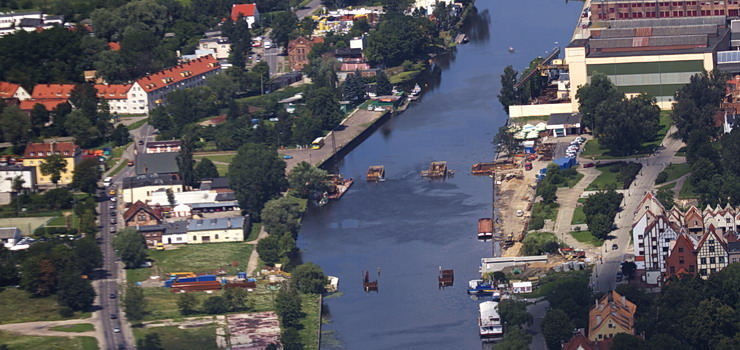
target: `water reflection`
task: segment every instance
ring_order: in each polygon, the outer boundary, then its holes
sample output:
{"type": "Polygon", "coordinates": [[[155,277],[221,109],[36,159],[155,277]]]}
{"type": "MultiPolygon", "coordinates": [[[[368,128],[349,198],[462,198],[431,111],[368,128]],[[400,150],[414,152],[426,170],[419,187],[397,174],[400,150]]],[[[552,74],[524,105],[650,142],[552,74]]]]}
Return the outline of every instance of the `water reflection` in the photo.
{"type": "Polygon", "coordinates": [[[469,19],[465,24],[462,31],[468,35],[470,42],[475,44],[480,43],[487,42],[490,38],[491,33],[489,28],[491,21],[489,10],[485,9],[480,12],[476,9],[469,14],[469,19]]]}

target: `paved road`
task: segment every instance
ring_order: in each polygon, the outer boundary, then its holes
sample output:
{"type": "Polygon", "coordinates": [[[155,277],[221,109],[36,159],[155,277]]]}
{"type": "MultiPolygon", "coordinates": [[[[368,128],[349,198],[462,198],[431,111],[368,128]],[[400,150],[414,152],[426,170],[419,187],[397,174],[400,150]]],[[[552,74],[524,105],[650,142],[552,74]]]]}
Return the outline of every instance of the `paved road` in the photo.
{"type": "MultiPolygon", "coordinates": [[[[668,164],[685,161],[684,157],[675,157],[675,153],[685,145],[680,141],[667,136],[663,142],[663,146],[655,155],[644,157],[632,161],[642,163],[643,167],[640,173],[633,182],[628,191],[628,196],[623,200],[621,212],[617,214],[616,222],[618,229],[611,234],[616,238],[606,241],[603,248],[604,254],[603,263],[597,263],[592,276],[592,284],[597,291],[607,291],[616,288],[616,273],[620,268],[620,264],[624,259],[624,255],[628,252],[631,233],[631,228],[634,218],[634,212],[647,191],[652,190],[657,176],[668,164]],[[616,250],[612,250],[613,243],[618,245],[616,250]]],[[[671,127],[667,135],[670,135],[676,132],[675,127],[671,127]]]]}
{"type": "Polygon", "coordinates": [[[545,301],[540,301],[527,307],[527,311],[533,316],[533,324],[525,328],[525,331],[533,336],[532,341],[529,348],[532,350],[546,350],[546,345],[545,340],[541,330],[542,321],[549,306],[549,302],[545,301]]]}
{"type": "Polygon", "coordinates": [[[282,49],[274,47],[269,48],[271,49],[264,49],[262,55],[262,60],[268,64],[270,73],[270,76],[274,76],[278,73],[278,61],[280,60],[280,56],[282,52],[282,49]]]}
{"type": "Polygon", "coordinates": [[[314,12],[314,11],[322,6],[320,0],[313,0],[308,3],[308,5],[295,11],[296,14],[299,20],[300,20],[308,16],[314,12]]]}

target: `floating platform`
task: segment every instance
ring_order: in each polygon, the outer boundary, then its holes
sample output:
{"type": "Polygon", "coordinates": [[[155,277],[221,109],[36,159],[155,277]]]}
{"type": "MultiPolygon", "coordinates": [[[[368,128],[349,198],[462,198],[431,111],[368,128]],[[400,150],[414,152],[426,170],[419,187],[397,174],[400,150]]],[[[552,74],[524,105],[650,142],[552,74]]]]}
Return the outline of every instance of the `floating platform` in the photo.
{"type": "Polygon", "coordinates": [[[376,182],[385,180],[385,173],[384,166],[382,165],[378,165],[374,166],[370,166],[367,173],[367,181],[374,181],[376,182]]]}
{"type": "Polygon", "coordinates": [[[478,224],[478,231],[477,236],[479,240],[488,240],[493,238],[493,220],[490,218],[480,218],[478,224]]]}
{"type": "Polygon", "coordinates": [[[354,182],[354,178],[345,179],[339,174],[330,174],[327,178],[327,182],[330,187],[327,195],[327,199],[334,200],[341,198],[346,191],[351,187],[354,182]]]}
{"type": "Polygon", "coordinates": [[[519,166],[517,164],[510,161],[498,161],[496,162],[489,162],[477,163],[472,166],[471,171],[472,175],[493,175],[497,171],[508,170],[517,168],[519,166]]]}
{"type": "Polygon", "coordinates": [[[440,269],[440,273],[438,277],[438,283],[440,288],[454,285],[454,270],[448,269],[450,270],[444,270],[440,269]]]}
{"type": "Polygon", "coordinates": [[[372,281],[369,280],[369,272],[365,270],[364,274],[363,283],[363,288],[365,292],[373,291],[377,292],[378,290],[378,280],[372,281]]]}
{"type": "Polygon", "coordinates": [[[443,178],[454,175],[454,173],[452,170],[448,170],[446,161],[436,161],[431,163],[429,169],[421,172],[421,177],[439,178],[443,178]]]}

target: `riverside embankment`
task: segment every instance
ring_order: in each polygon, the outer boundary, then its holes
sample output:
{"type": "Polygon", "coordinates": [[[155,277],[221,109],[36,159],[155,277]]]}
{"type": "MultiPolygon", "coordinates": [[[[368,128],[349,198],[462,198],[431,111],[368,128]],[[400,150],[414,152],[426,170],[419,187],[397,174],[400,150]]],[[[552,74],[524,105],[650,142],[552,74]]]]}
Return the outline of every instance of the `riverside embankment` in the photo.
{"type": "Polygon", "coordinates": [[[477,277],[480,258],[491,256],[491,246],[475,239],[478,218],[491,216],[491,179],[469,175],[470,165],[480,161],[490,161],[493,157],[492,139],[499,127],[505,123],[506,116],[496,97],[500,87],[500,74],[509,63],[521,71],[531,59],[552,47],[555,41],[566,44],[573,32],[573,19],[582,8],[583,3],[560,0],[533,0],[511,1],[477,0],[477,13],[472,13],[464,30],[471,42],[436,58],[432,67],[419,75],[425,91],[420,100],[403,113],[384,121],[360,144],[335,164],[344,177],[354,177],[357,181],[343,198],[321,208],[310,207],[304,218],[298,241],[304,260],[318,263],[328,275],[339,276],[341,296],[324,299],[328,323],[323,326],[322,349],[469,349],[482,347],[477,332],[477,302],[470,300],[465,291],[467,281],[477,277]],[[426,181],[418,174],[434,160],[446,160],[456,175],[445,181],[426,181]],[[385,164],[387,182],[369,184],[364,181],[367,166],[385,164]],[[455,286],[438,290],[436,278],[440,267],[455,270],[455,286]],[[370,270],[373,279],[379,279],[379,293],[366,294],[362,289],[361,276],[362,270],[370,270]],[[516,53],[508,54],[507,47],[515,47],[516,53]]]}

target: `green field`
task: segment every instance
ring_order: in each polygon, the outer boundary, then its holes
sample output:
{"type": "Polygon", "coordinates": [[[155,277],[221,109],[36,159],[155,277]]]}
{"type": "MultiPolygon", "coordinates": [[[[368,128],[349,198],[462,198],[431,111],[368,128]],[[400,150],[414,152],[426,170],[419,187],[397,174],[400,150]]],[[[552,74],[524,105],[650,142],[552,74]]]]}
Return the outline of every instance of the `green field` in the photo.
{"type": "Polygon", "coordinates": [[[0,331],[0,344],[7,345],[10,350],[37,350],[41,349],[48,350],[96,350],[99,348],[96,339],[91,337],[62,337],[17,335],[13,333],[0,331]]]}
{"type": "Polygon", "coordinates": [[[673,190],[677,183],[676,182],[672,182],[665,185],[659,186],[657,188],[658,190],[663,189],[669,189],[673,190]]]}
{"type": "Polygon", "coordinates": [[[407,71],[399,73],[390,77],[389,79],[391,83],[392,84],[399,84],[413,79],[416,75],[420,73],[422,71],[413,70],[411,71],[407,71]]]}
{"type": "Polygon", "coordinates": [[[89,323],[79,323],[81,324],[76,324],[56,326],[50,329],[54,331],[69,332],[74,332],[76,333],[92,331],[95,329],[94,325],[89,323]]]}
{"type": "Polygon", "coordinates": [[[305,349],[317,349],[319,339],[318,338],[318,334],[320,323],[320,313],[321,309],[320,304],[320,295],[316,294],[301,294],[302,302],[302,310],[306,316],[302,321],[303,329],[299,332],[301,336],[305,349]]]}
{"type": "Polygon", "coordinates": [[[191,349],[208,350],[217,350],[219,349],[216,343],[216,330],[219,326],[215,324],[205,326],[181,329],[176,326],[153,327],[143,328],[133,328],[134,337],[138,340],[144,338],[146,334],[156,333],[160,337],[162,348],[169,350],[187,350],[191,349]]]}
{"type": "Polygon", "coordinates": [[[248,242],[255,240],[258,236],[261,229],[262,224],[260,223],[254,223],[252,225],[250,233],[246,240],[248,242]]]}
{"type": "Polygon", "coordinates": [[[576,172],[576,175],[572,177],[566,177],[564,182],[561,184],[557,186],[559,187],[564,187],[573,188],[584,176],[585,175],[579,172],[576,172]]]}
{"type": "MultiPolygon", "coordinates": [[[[660,111],[660,122],[659,124],[660,128],[653,140],[642,144],[642,148],[635,155],[641,156],[649,154],[653,152],[657,146],[661,144],[669,129],[670,129],[671,123],[670,111],[660,111]]],[[[622,156],[615,155],[610,153],[609,149],[602,148],[597,139],[593,139],[586,142],[581,156],[585,158],[600,159],[608,159],[623,158],[626,156],[620,155],[622,156]]]]}
{"type": "Polygon", "coordinates": [[[35,229],[43,225],[54,217],[48,216],[41,216],[37,217],[27,217],[5,218],[0,219],[0,227],[18,227],[21,231],[22,235],[26,236],[30,236],[35,229]]]}
{"type": "Polygon", "coordinates": [[[664,170],[668,175],[667,180],[664,182],[669,182],[674,181],[683,176],[687,174],[691,171],[690,165],[687,163],[680,164],[672,164],[667,166],[664,170]]]}
{"type": "MultiPolygon", "coordinates": [[[[59,315],[59,305],[55,296],[40,298],[32,298],[30,294],[26,291],[14,288],[8,288],[0,292],[0,324],[16,323],[40,321],[53,321],[66,319],[59,315]]],[[[90,313],[82,313],[76,312],[74,318],[83,318],[90,317],[90,313]]]]}
{"type": "MultiPolygon", "coordinates": [[[[64,215],[60,215],[47,222],[46,225],[48,227],[66,227],[66,219],[64,215]]],[[[70,223],[72,228],[78,228],[79,226],[79,218],[71,211],[68,212],[72,215],[70,215],[70,223]]]]}
{"type": "Polygon", "coordinates": [[[582,206],[579,206],[574,209],[574,211],[571,223],[572,225],[576,225],[585,224],[586,222],[586,217],[582,206]]]}
{"type": "Polygon", "coordinates": [[[598,166],[594,168],[602,173],[593,181],[589,185],[586,189],[586,191],[598,190],[603,189],[611,185],[618,189],[622,188],[622,184],[617,178],[621,172],[609,172],[611,165],[605,165],[603,166],[598,166]]]}
{"type": "Polygon", "coordinates": [[[236,156],[235,152],[234,154],[226,155],[200,155],[196,154],[194,155],[194,159],[199,160],[205,158],[207,158],[214,162],[231,163],[232,159],[236,156]]]}
{"type": "Polygon", "coordinates": [[[583,231],[576,231],[570,232],[571,236],[572,236],[578,241],[584,243],[590,244],[596,247],[603,245],[603,240],[597,238],[592,235],[589,231],[585,230],[583,231]]]}
{"type": "Polygon", "coordinates": [[[136,269],[140,271],[127,275],[139,278],[147,275],[143,270],[149,270],[152,275],[164,276],[169,273],[176,272],[193,272],[197,274],[211,274],[223,268],[228,274],[235,275],[238,271],[242,271],[247,267],[248,261],[254,246],[241,242],[237,243],[218,243],[187,245],[181,246],[175,249],[168,249],[163,251],[149,250],[149,258],[155,262],[152,268],[136,269]],[[237,263],[235,267],[231,265],[237,263]]]}
{"type": "Polygon", "coordinates": [[[129,147],[132,143],[130,142],[123,146],[111,148],[111,153],[107,160],[106,159],[107,167],[109,168],[115,165],[121,157],[125,149],[129,147]]]}
{"type": "Polygon", "coordinates": [[[137,121],[127,126],[128,130],[131,131],[139,128],[148,121],[148,118],[144,118],[142,119],[137,121]]]}

